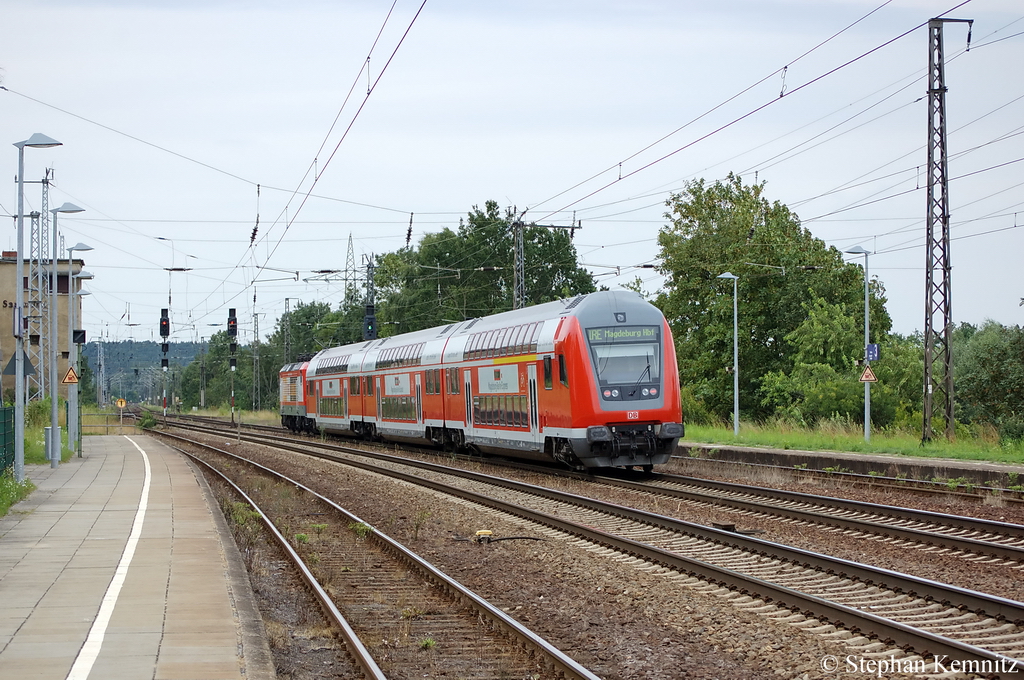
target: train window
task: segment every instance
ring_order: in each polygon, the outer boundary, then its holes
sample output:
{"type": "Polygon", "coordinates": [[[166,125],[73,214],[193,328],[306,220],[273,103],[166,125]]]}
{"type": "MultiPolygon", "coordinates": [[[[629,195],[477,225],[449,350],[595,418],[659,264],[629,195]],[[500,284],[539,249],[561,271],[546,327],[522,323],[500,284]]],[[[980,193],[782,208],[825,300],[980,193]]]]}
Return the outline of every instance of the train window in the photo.
{"type": "Polygon", "coordinates": [[[522,326],[519,325],[512,328],[507,339],[508,351],[508,355],[514,355],[519,353],[519,340],[522,330],[522,326]]]}
{"type": "Polygon", "coordinates": [[[542,325],[542,322],[534,322],[533,327],[527,353],[535,353],[537,350],[540,333],[542,325]]]}
{"type": "Polygon", "coordinates": [[[549,356],[545,356],[543,360],[544,385],[545,389],[550,390],[553,388],[552,367],[552,358],[549,356]]]}
{"type": "Polygon", "coordinates": [[[480,358],[485,358],[490,355],[490,342],[495,336],[495,331],[488,331],[483,334],[483,338],[480,342],[480,358]]]}
{"type": "Polygon", "coordinates": [[[479,397],[473,397],[473,421],[476,426],[482,424],[481,418],[480,399],[479,397]]]}
{"type": "Polygon", "coordinates": [[[507,396],[503,396],[499,397],[499,424],[506,427],[509,423],[507,405],[507,396]]]}
{"type": "Polygon", "coordinates": [[[569,383],[568,379],[566,361],[564,354],[561,354],[558,356],[559,360],[559,380],[565,387],[569,387],[569,383]]]}
{"type": "Polygon", "coordinates": [[[526,353],[529,329],[531,325],[527,324],[519,325],[517,336],[515,342],[515,354],[522,354],[526,353]]]}
{"type": "Polygon", "coordinates": [[[468,361],[476,358],[476,349],[481,335],[478,333],[470,336],[470,337],[467,343],[467,348],[465,353],[465,357],[468,361]]]}
{"type": "Polygon", "coordinates": [[[427,370],[425,376],[425,388],[426,394],[434,394],[434,375],[432,370],[427,370]]]}
{"type": "Polygon", "coordinates": [[[458,395],[461,391],[461,383],[459,377],[459,368],[451,368],[452,378],[452,383],[451,394],[458,395]]]}
{"type": "Polygon", "coordinates": [[[435,377],[435,381],[436,391],[437,395],[442,393],[442,381],[441,383],[442,369],[434,369],[435,377]]]}
{"type": "Polygon", "coordinates": [[[497,342],[497,356],[505,356],[509,354],[508,347],[508,342],[511,329],[506,327],[499,332],[499,338],[497,342]]]}

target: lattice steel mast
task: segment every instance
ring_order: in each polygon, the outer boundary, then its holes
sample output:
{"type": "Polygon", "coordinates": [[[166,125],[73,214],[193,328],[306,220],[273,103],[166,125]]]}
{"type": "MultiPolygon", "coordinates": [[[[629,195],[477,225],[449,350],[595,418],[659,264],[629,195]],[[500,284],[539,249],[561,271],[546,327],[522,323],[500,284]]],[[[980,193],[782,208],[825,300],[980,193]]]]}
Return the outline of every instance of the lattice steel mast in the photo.
{"type": "Polygon", "coordinates": [[[35,373],[25,372],[28,382],[27,397],[29,401],[40,399],[46,396],[46,386],[48,382],[49,322],[49,255],[50,213],[48,205],[48,191],[51,179],[51,170],[47,169],[44,179],[40,181],[41,187],[41,211],[31,213],[26,305],[27,336],[29,340],[25,346],[28,359],[35,373]]]}
{"type": "Polygon", "coordinates": [[[953,440],[955,432],[952,346],[951,277],[945,99],[943,40],[943,23],[950,22],[973,24],[973,20],[935,18],[929,21],[928,149],[928,172],[926,237],[923,426],[922,441],[927,442],[933,438],[933,418],[937,413],[944,421],[946,439],[953,440]]]}

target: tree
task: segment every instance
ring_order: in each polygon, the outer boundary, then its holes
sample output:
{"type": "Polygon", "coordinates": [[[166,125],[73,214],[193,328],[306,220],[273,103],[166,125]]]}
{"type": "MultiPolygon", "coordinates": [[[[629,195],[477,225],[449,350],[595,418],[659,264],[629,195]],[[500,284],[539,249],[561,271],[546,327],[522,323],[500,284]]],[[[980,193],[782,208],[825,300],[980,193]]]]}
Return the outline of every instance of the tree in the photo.
{"type": "Polygon", "coordinates": [[[954,353],[955,393],[958,418],[966,423],[986,423],[997,428],[1003,439],[1024,439],[1024,329],[1017,326],[1008,327],[988,320],[980,329],[964,323],[955,330],[953,343],[954,353]]]}
{"type": "MultiPolygon", "coordinates": [[[[392,335],[482,316],[512,309],[513,294],[513,212],[507,211],[502,215],[496,202],[488,201],[482,210],[476,205],[456,231],[445,228],[441,232],[424,235],[417,248],[407,248],[379,257],[375,280],[378,293],[377,313],[382,335],[392,335]]],[[[525,285],[527,304],[531,305],[596,290],[592,276],[578,264],[570,232],[527,226],[524,231],[525,285]]]]}
{"type": "MultiPolygon", "coordinates": [[[[660,271],[668,278],[655,303],[664,311],[675,334],[682,386],[714,413],[725,418],[732,407],[732,378],[726,370],[731,367],[733,311],[732,284],[716,277],[728,270],[738,276],[740,395],[741,409],[752,417],[765,417],[771,410],[756,393],[766,373],[790,373],[796,362],[792,344],[785,339],[805,322],[816,298],[854,321],[854,327],[863,327],[863,270],[857,265],[844,263],[842,253],[814,237],[800,225],[799,218],[780,202],[770,203],[764,196],[764,183],[747,186],[732,173],[726,179],[709,184],[702,180],[693,181],[667,201],[669,224],[659,232],[660,271]]],[[[871,324],[874,339],[886,337],[891,327],[881,284],[871,284],[871,324]]]]}

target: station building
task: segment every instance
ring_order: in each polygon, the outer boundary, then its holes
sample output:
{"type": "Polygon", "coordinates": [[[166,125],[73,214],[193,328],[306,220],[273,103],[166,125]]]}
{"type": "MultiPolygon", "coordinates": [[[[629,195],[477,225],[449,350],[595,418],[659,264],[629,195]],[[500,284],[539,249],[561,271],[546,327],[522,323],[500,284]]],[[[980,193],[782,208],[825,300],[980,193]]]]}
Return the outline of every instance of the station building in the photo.
{"type": "MultiPolygon", "coordinates": [[[[43,260],[41,264],[44,271],[42,285],[30,286],[31,261],[25,259],[23,263],[24,317],[26,354],[35,374],[27,375],[27,395],[30,400],[49,393],[49,348],[46,343],[50,340],[48,297],[40,304],[38,290],[49,291],[52,266],[52,260],[43,260]]],[[[0,369],[4,369],[0,375],[0,391],[5,397],[10,393],[12,402],[15,384],[13,359],[15,354],[16,340],[14,336],[14,311],[16,299],[17,257],[16,251],[1,251],[0,256],[0,369]]],[[[81,328],[81,279],[77,278],[83,271],[84,260],[76,259],[57,259],[57,268],[57,378],[61,396],[67,396],[66,385],[60,384],[69,369],[68,318],[71,281],[75,287],[75,312],[76,326],[81,328]]],[[[30,372],[26,363],[26,374],[30,372]]]]}

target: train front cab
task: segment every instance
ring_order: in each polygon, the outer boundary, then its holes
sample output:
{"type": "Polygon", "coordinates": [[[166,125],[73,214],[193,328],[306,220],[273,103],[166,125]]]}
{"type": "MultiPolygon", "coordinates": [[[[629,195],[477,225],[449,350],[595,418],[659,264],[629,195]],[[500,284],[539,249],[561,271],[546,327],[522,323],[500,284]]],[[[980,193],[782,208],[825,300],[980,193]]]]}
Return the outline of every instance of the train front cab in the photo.
{"type": "MultiPolygon", "coordinates": [[[[576,461],[584,467],[640,467],[650,472],[654,465],[668,462],[683,432],[676,358],[671,333],[660,312],[646,303],[613,313],[596,313],[583,309],[578,316],[565,318],[556,341],[556,357],[569,361],[572,425],[566,429],[566,438],[551,445],[554,457],[571,465],[576,461]]],[[[561,377],[553,373],[550,380],[545,366],[544,388],[561,377]]]]}
{"type": "Polygon", "coordinates": [[[283,366],[279,373],[279,398],[281,421],[282,426],[296,432],[302,431],[307,415],[305,392],[305,369],[308,364],[303,362],[297,362],[283,366]]]}

